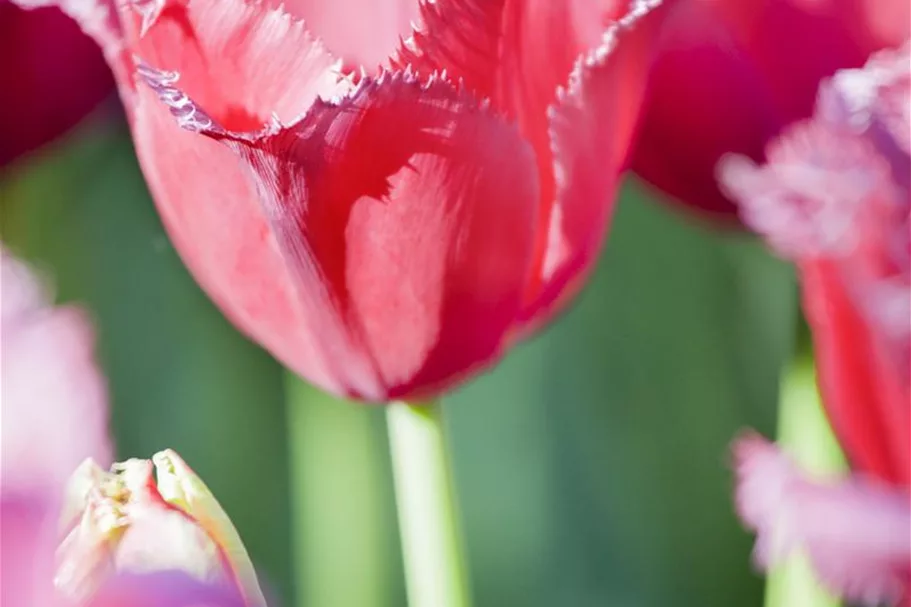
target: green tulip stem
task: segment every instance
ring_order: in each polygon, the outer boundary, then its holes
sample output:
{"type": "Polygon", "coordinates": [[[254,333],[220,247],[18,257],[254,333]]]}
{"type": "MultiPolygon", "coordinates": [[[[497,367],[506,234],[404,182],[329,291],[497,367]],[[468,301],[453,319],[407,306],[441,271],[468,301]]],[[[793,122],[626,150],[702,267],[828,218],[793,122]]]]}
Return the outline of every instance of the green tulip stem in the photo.
{"type": "Polygon", "coordinates": [[[439,402],[415,404],[396,402],[388,406],[387,419],[397,507],[405,570],[407,591],[410,607],[470,607],[470,594],[468,576],[458,522],[458,512],[450,461],[444,434],[442,414],[439,402]]]}
{"type": "Polygon", "coordinates": [[[388,499],[384,463],[380,457],[386,449],[381,429],[374,423],[376,411],[361,404],[345,402],[323,393],[288,372],[286,376],[287,420],[290,447],[291,517],[295,596],[294,607],[329,606],[389,607],[392,593],[394,563],[389,562],[388,555],[392,549],[392,536],[386,532],[391,509],[388,499]]]}
{"type": "MultiPolygon", "coordinates": [[[[779,405],[778,442],[800,467],[813,474],[829,475],[846,469],[844,459],[824,413],[816,385],[815,369],[809,357],[799,356],[787,372],[782,385],[779,405]]],[[[840,603],[820,586],[805,556],[798,552],[771,570],[767,578],[765,607],[836,607],[840,603]]]]}

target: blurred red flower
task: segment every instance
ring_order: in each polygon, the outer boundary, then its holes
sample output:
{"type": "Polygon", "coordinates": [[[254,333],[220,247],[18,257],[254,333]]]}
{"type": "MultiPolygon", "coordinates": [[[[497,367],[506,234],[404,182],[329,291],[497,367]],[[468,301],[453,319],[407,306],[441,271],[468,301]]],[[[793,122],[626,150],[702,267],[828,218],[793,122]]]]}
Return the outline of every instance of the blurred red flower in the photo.
{"type": "MultiPolygon", "coordinates": [[[[593,262],[609,222],[620,168],[625,164],[632,129],[618,124],[615,115],[632,113],[640,94],[635,84],[615,90],[613,72],[642,72],[637,49],[655,15],[613,26],[603,46],[584,56],[601,39],[601,8],[589,3],[435,2],[420,8],[421,29],[401,44],[408,18],[416,16],[417,3],[291,2],[280,7],[240,0],[145,1],[93,5],[107,11],[70,10],[104,47],[130,117],[138,155],[164,222],[189,268],[229,318],[291,368],[331,392],[373,401],[430,397],[494,362],[516,337],[541,324],[577,288],[593,262]],[[310,16],[328,46],[318,41],[297,18],[310,16]],[[362,6],[371,12],[371,27],[362,27],[362,6]]],[[[632,11],[637,17],[648,12],[645,2],[632,11]]]]}
{"type": "Polygon", "coordinates": [[[839,69],[860,67],[873,51],[901,44],[911,33],[911,3],[904,0],[686,0],[679,2],[651,46],[655,61],[648,75],[648,92],[644,99],[631,167],[638,175],[683,204],[700,210],[702,215],[734,223],[737,218],[737,206],[717,188],[713,169],[721,156],[734,151],[761,162],[765,145],[791,123],[811,116],[819,83],[839,69]]]}
{"type": "Polygon", "coordinates": [[[865,477],[840,489],[818,489],[802,480],[752,439],[740,444],[741,510],[746,521],[760,533],[759,547],[773,542],[772,537],[807,547],[813,564],[833,589],[870,605],[911,599],[911,297],[911,41],[902,48],[875,54],[862,69],[842,70],[821,86],[813,118],[792,125],[766,149],[767,164],[760,166],[741,156],[725,157],[718,170],[723,188],[742,205],[745,219],[783,255],[797,261],[806,311],[814,339],[821,394],[832,424],[856,471],[865,477]],[[754,508],[756,500],[772,503],[756,488],[782,484],[779,502],[770,507],[754,508]]]}
{"type": "Polygon", "coordinates": [[[73,127],[113,91],[113,81],[98,46],[68,17],[54,6],[25,10],[6,0],[0,0],[0,82],[4,83],[2,110],[0,114],[0,168],[55,139],[73,127]]]}

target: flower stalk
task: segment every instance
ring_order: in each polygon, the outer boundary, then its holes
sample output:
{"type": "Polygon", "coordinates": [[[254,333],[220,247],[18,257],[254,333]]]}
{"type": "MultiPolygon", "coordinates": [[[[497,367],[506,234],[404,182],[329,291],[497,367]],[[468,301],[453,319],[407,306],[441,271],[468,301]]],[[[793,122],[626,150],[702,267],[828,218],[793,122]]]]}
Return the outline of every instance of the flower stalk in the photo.
{"type": "Polygon", "coordinates": [[[387,418],[397,506],[409,603],[410,607],[470,607],[470,587],[459,526],[452,472],[443,427],[442,413],[438,402],[420,404],[399,402],[388,405],[387,418]]]}

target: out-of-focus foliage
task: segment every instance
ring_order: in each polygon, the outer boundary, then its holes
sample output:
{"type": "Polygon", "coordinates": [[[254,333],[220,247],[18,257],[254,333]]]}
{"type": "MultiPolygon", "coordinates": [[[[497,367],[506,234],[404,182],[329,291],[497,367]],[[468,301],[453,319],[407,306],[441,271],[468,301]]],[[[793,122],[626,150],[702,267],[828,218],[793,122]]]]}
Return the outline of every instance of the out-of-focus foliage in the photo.
{"type": "MultiPolygon", "coordinates": [[[[772,433],[780,364],[791,355],[796,299],[792,273],[747,238],[711,232],[651,203],[637,187],[625,191],[603,259],[578,304],[547,332],[517,349],[500,368],[449,399],[447,410],[477,605],[696,607],[760,606],[762,581],[749,570],[750,539],[733,519],[726,445],[742,426],[772,433]]],[[[206,481],[234,521],[270,586],[286,598],[296,586],[307,605],[399,606],[404,599],[382,410],[335,403],[287,378],[269,357],[236,333],[198,290],[174,253],[152,207],[125,132],[98,126],[77,132],[56,151],[15,166],[0,181],[3,238],[16,251],[36,261],[56,280],[60,299],[84,301],[98,322],[101,360],[110,378],[119,456],[146,456],[164,447],[176,448],[206,481]]]]}

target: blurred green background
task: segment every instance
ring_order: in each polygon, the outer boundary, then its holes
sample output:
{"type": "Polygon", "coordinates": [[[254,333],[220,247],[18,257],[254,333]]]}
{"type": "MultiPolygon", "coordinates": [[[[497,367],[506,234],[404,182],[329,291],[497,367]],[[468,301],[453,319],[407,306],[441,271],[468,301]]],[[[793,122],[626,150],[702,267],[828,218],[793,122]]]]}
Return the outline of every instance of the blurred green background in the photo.
{"type": "MultiPolygon", "coordinates": [[[[500,367],[447,399],[446,410],[477,606],[748,607],[762,604],[762,581],[750,568],[751,540],[733,517],[727,444],[746,425],[773,435],[779,372],[792,355],[797,299],[792,271],[747,237],[712,231],[655,202],[637,184],[627,184],[605,252],[590,283],[571,310],[540,335],[515,349],[500,367]]],[[[272,593],[284,606],[397,607],[405,603],[383,410],[333,401],[291,377],[226,322],[189,277],[164,232],[147,193],[125,127],[95,118],[52,148],[6,169],[0,180],[3,238],[10,248],[34,262],[55,281],[60,301],[78,301],[92,312],[98,328],[98,355],[111,383],[112,425],[120,456],[146,456],[165,447],[176,448],[212,488],[236,524],[272,593]]]]}

